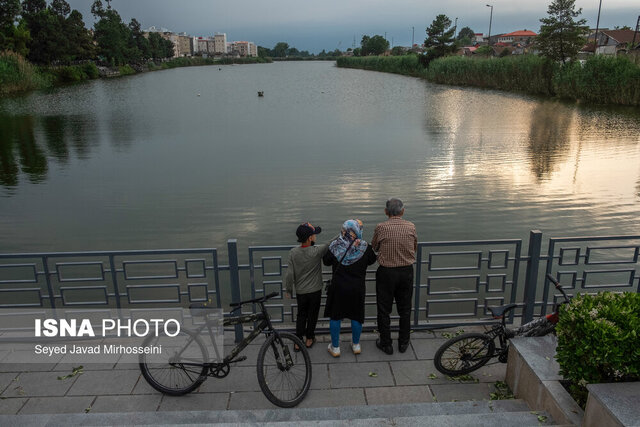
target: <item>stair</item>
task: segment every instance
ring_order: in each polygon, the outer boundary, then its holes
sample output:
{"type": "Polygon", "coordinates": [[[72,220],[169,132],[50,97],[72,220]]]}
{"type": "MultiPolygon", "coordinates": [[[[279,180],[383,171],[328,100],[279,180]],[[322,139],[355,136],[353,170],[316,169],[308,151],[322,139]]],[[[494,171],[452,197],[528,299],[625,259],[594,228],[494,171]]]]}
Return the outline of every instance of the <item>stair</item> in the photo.
{"type": "Polygon", "coordinates": [[[128,413],[36,415],[10,416],[0,416],[0,425],[11,425],[18,421],[21,425],[44,426],[99,425],[178,425],[182,424],[199,425],[260,425],[277,427],[292,426],[327,426],[344,425],[358,427],[393,426],[430,426],[447,427],[472,426],[501,427],[550,426],[555,424],[549,414],[539,411],[531,411],[523,400],[502,400],[500,401],[478,401],[435,403],[353,406],[322,408],[295,408],[291,409],[198,411],[128,413]]]}

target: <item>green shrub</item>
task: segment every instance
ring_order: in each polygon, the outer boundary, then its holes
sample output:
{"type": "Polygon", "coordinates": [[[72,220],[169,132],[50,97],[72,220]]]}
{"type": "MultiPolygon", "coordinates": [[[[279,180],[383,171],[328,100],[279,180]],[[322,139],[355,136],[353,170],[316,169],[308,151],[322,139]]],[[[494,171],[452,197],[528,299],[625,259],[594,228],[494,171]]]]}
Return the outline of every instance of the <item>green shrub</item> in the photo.
{"type": "Polygon", "coordinates": [[[95,79],[99,78],[99,71],[97,67],[93,62],[88,62],[90,63],[87,63],[82,66],[82,70],[87,77],[87,78],[91,79],[95,79]]]}
{"type": "Polygon", "coordinates": [[[569,305],[563,307],[557,327],[558,346],[556,357],[560,365],[562,375],[572,382],[571,391],[578,402],[584,406],[586,402],[586,384],[591,383],[630,381],[640,380],[640,294],[634,293],[615,294],[610,292],[604,292],[595,296],[583,295],[575,297],[569,305]]]}
{"type": "Polygon", "coordinates": [[[53,73],[56,75],[59,82],[64,83],[78,82],[87,79],[88,77],[83,71],[81,67],[73,66],[65,66],[53,69],[53,73]]]}
{"type": "Polygon", "coordinates": [[[129,65],[119,66],[119,72],[121,76],[131,75],[136,73],[134,69],[129,65]]]}

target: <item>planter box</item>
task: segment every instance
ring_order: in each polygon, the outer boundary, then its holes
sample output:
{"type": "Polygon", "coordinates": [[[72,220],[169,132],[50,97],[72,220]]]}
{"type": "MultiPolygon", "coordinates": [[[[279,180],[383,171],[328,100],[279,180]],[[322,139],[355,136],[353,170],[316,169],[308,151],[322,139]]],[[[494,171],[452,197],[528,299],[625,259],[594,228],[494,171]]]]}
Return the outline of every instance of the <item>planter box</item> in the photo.
{"type": "Polygon", "coordinates": [[[640,382],[622,383],[592,384],[588,385],[589,395],[585,411],[584,412],[560,383],[563,378],[559,373],[559,366],[554,357],[556,352],[557,342],[554,334],[543,337],[515,338],[511,340],[508,358],[506,381],[516,397],[525,400],[531,409],[547,411],[558,424],[570,424],[587,427],[604,426],[640,426],[640,382]]]}
{"type": "Polygon", "coordinates": [[[557,344],[554,334],[542,337],[524,338],[515,338],[511,340],[509,351],[506,378],[507,383],[516,397],[525,400],[532,410],[546,410],[553,418],[557,424],[566,424],[581,425],[585,413],[560,383],[563,378],[559,373],[559,366],[554,357],[557,344]]]}

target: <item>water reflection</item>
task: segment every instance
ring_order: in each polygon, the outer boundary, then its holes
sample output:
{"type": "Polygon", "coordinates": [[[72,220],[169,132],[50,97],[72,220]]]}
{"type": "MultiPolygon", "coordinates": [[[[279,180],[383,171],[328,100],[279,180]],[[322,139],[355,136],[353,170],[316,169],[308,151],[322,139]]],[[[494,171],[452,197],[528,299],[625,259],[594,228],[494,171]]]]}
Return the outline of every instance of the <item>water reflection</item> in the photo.
{"type": "Polygon", "coordinates": [[[18,176],[21,169],[28,177],[30,182],[35,183],[41,182],[45,179],[48,168],[45,152],[37,145],[34,130],[34,118],[30,116],[9,117],[0,115],[0,169],[0,182],[11,190],[18,186],[18,176]]]}
{"type": "Polygon", "coordinates": [[[31,115],[0,115],[0,183],[7,191],[7,195],[15,195],[20,179],[21,172],[25,175],[30,183],[38,184],[46,181],[50,170],[49,163],[52,159],[58,164],[63,165],[68,162],[70,155],[69,147],[71,143],[79,158],[87,158],[89,154],[87,131],[87,119],[70,116],[57,115],[37,118],[31,115]]]}
{"type": "Polygon", "coordinates": [[[554,166],[563,156],[567,154],[572,131],[573,132],[574,112],[559,102],[541,102],[531,113],[528,147],[531,157],[531,168],[534,175],[538,180],[546,178],[553,172],[554,166]]]}

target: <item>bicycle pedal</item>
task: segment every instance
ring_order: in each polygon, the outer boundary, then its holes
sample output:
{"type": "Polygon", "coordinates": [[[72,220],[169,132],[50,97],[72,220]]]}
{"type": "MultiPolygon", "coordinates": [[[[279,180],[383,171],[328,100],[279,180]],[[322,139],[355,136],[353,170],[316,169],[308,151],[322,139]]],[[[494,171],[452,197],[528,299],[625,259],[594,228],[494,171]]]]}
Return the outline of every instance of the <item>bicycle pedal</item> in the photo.
{"type": "Polygon", "coordinates": [[[229,362],[230,363],[236,363],[244,361],[247,359],[247,356],[243,356],[239,357],[229,362]]]}

